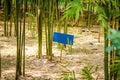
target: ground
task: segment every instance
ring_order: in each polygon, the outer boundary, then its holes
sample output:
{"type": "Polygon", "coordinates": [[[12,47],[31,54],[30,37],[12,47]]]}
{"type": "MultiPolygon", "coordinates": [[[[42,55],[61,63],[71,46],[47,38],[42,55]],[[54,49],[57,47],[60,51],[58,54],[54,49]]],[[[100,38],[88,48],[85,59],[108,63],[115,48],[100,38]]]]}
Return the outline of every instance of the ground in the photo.
{"type": "MultiPolygon", "coordinates": [[[[94,67],[98,66],[98,70],[92,74],[94,80],[104,80],[104,41],[102,34],[101,36],[101,40],[102,41],[98,42],[98,33],[91,32],[87,32],[87,29],[79,27],[69,27],[69,34],[73,34],[74,36],[74,44],[72,47],[72,53],[70,54],[68,49],[67,48],[63,50],[62,55],[63,53],[61,63],[60,60],[60,56],[59,58],[60,53],[60,49],[58,49],[57,44],[58,43],[53,42],[53,51],[54,57],[52,61],[48,61],[45,57],[45,40],[43,37],[43,48],[42,52],[44,56],[40,59],[36,58],[37,52],[38,51],[37,46],[37,39],[30,36],[32,34],[27,30],[26,31],[26,44],[25,48],[26,52],[26,73],[25,71],[26,76],[25,77],[21,76],[21,80],[59,80],[59,79],[65,77],[65,74],[62,73],[70,72],[74,71],[76,76],[77,80],[82,80],[82,69],[86,66],[90,68],[90,66],[94,66],[94,67]],[[28,34],[29,36],[27,36],[28,34]]],[[[3,22],[0,22],[0,52],[2,56],[2,79],[0,80],[14,80],[15,78],[16,56],[16,38],[12,36],[13,37],[4,37],[3,34],[3,22]]],[[[95,31],[97,32],[97,28],[95,26],[94,28],[90,30],[95,31]]],[[[69,76],[71,75],[70,73],[69,76]]]]}

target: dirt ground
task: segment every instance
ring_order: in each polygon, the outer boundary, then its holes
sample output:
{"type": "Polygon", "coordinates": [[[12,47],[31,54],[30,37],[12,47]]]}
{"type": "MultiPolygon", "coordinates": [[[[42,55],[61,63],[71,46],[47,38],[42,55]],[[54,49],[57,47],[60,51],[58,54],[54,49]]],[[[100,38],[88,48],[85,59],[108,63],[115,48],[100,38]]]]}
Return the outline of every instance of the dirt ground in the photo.
{"type": "MultiPolygon", "coordinates": [[[[62,61],[60,62],[59,63],[60,49],[57,48],[57,43],[53,42],[53,51],[54,57],[52,61],[48,61],[44,56],[40,59],[36,58],[37,52],[38,50],[37,45],[37,39],[35,38],[31,38],[30,35],[31,35],[29,31],[27,29],[26,32],[26,36],[29,35],[29,37],[26,37],[26,44],[25,48],[26,52],[26,73],[25,71],[26,76],[25,77],[21,76],[21,80],[60,80],[60,77],[61,78],[65,76],[65,73],[63,76],[62,73],[75,71],[74,72],[77,80],[82,80],[82,69],[86,66],[91,67],[89,66],[94,66],[94,67],[98,66],[98,70],[91,75],[94,77],[94,80],[104,80],[104,40],[102,35],[101,37],[101,41],[102,42],[98,43],[98,33],[90,33],[82,31],[83,30],[79,27],[69,27],[69,34],[73,34],[74,36],[74,44],[72,47],[72,53],[70,54],[68,53],[68,49],[63,50],[63,52],[62,61]]],[[[0,80],[14,80],[15,78],[16,56],[16,38],[14,37],[4,37],[2,36],[3,32],[3,22],[0,22],[0,52],[2,56],[2,79],[0,80]]],[[[45,55],[45,40],[43,37],[43,55],[45,55]]],[[[98,29],[95,28],[91,29],[93,30],[93,31],[98,29]]],[[[87,29],[83,29],[86,31],[87,31],[87,29]]],[[[62,78],[61,80],[64,80],[62,78]]]]}

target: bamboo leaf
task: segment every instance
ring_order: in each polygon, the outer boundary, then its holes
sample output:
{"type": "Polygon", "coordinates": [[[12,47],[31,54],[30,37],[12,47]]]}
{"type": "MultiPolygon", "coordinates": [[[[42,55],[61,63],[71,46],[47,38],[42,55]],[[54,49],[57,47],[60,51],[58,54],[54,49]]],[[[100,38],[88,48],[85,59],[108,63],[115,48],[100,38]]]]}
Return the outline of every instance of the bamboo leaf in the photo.
{"type": "Polygon", "coordinates": [[[66,7],[64,14],[64,17],[63,15],[62,20],[66,18],[73,19],[75,19],[77,21],[79,18],[80,13],[82,13],[82,5],[80,1],[78,0],[74,0],[70,2],[69,2],[67,6],[66,7]]]}
{"type": "Polygon", "coordinates": [[[110,31],[112,34],[116,34],[118,32],[114,29],[110,28],[110,31]]]}
{"type": "Polygon", "coordinates": [[[107,50],[105,51],[109,52],[113,50],[114,48],[114,46],[111,46],[105,49],[107,50]]]}

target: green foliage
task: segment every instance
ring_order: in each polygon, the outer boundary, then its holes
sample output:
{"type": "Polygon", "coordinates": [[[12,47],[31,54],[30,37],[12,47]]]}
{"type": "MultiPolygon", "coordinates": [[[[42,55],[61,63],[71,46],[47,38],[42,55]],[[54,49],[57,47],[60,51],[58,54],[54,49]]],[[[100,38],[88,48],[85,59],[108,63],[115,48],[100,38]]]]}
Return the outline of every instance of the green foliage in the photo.
{"type": "Polygon", "coordinates": [[[106,21],[107,19],[108,21],[108,18],[105,12],[105,7],[103,7],[99,4],[101,3],[105,4],[104,0],[101,1],[97,0],[95,4],[96,6],[96,11],[98,15],[98,17],[97,22],[101,22],[103,26],[106,21]]]}
{"type": "Polygon", "coordinates": [[[61,75],[62,77],[61,76],[60,80],[76,80],[75,76],[75,72],[73,71],[63,71],[61,75]]]}
{"type": "Polygon", "coordinates": [[[117,31],[113,29],[110,29],[111,34],[107,37],[110,38],[111,42],[112,40],[112,45],[107,48],[106,51],[109,51],[107,52],[111,51],[115,48],[118,50],[117,54],[120,55],[120,31],[117,31]]]}
{"type": "Polygon", "coordinates": [[[62,63],[59,64],[61,68],[62,69],[63,69],[61,72],[59,80],[76,80],[75,71],[74,70],[70,70],[68,67],[69,63],[67,60],[65,64],[60,64],[62,63]]]}
{"type": "MultiPolygon", "coordinates": [[[[116,48],[118,49],[117,55],[118,54],[120,53],[118,44],[117,44],[119,40],[117,37],[116,35],[118,35],[114,30],[111,30],[111,33],[114,33],[115,32],[115,34],[112,34],[110,37],[112,41],[113,42],[111,42],[109,43],[110,40],[109,40],[107,36],[109,33],[108,34],[109,28],[109,27],[113,27],[113,24],[112,22],[116,21],[117,17],[118,19],[120,15],[120,11],[118,9],[120,8],[119,3],[119,1],[115,0],[96,0],[96,5],[97,9],[96,10],[98,11],[96,11],[98,15],[98,20],[101,26],[104,27],[104,33],[105,47],[104,46],[105,50],[107,48],[107,49],[107,51],[103,50],[105,51],[104,54],[104,70],[105,80],[109,80],[109,77],[110,79],[112,73],[110,72],[109,74],[109,65],[108,67],[109,61],[109,57],[112,58],[114,54],[111,52],[111,54],[108,54],[108,51],[112,51],[115,47],[116,48]],[[107,46],[111,43],[112,43],[112,44],[108,49],[107,47],[109,47],[107,46]],[[114,40],[114,38],[117,38],[117,39],[114,40]]],[[[116,24],[114,27],[117,27],[116,24]]]]}
{"type": "Polygon", "coordinates": [[[119,77],[120,73],[120,56],[119,58],[120,54],[120,31],[118,31],[114,29],[110,29],[111,34],[107,37],[111,40],[112,44],[107,48],[106,47],[106,51],[110,52],[111,51],[115,50],[116,48],[116,55],[119,55],[117,56],[116,56],[113,58],[112,59],[113,64],[111,66],[110,64],[111,70],[111,74],[116,76],[117,78],[117,80],[120,80],[120,75],[119,77]]]}
{"type": "Polygon", "coordinates": [[[65,5],[66,1],[67,0],[59,0],[59,5],[65,5]]]}
{"type": "Polygon", "coordinates": [[[94,73],[98,70],[98,66],[94,67],[95,66],[85,66],[82,70],[82,80],[94,80],[94,79],[92,75],[94,73]]]}
{"type": "Polygon", "coordinates": [[[34,22],[36,20],[35,16],[31,13],[30,12],[26,12],[26,16],[27,14],[30,18],[31,16],[34,22]]]}
{"type": "Polygon", "coordinates": [[[115,61],[114,59],[115,64],[113,64],[110,66],[112,69],[112,73],[111,71],[112,75],[116,74],[117,80],[120,80],[120,57],[117,57],[115,61]]]}
{"type": "Polygon", "coordinates": [[[96,11],[98,15],[98,20],[97,21],[102,23],[103,27],[106,23],[104,22],[111,20],[109,19],[114,19],[119,18],[120,15],[119,6],[120,8],[119,3],[116,2],[116,0],[96,0],[96,4],[95,2],[96,7],[96,11]]]}
{"type": "Polygon", "coordinates": [[[67,6],[66,7],[64,14],[63,19],[67,18],[70,19],[75,19],[76,22],[79,18],[81,12],[82,13],[83,10],[82,5],[82,0],[74,0],[70,2],[69,2],[67,6]]]}

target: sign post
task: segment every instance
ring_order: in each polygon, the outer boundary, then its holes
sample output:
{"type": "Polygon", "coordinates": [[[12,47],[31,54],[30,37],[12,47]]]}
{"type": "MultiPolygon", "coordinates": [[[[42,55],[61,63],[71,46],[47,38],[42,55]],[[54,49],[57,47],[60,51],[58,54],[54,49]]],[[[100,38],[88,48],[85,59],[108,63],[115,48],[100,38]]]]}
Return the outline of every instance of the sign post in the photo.
{"type": "MultiPolygon", "coordinates": [[[[74,35],[67,34],[56,32],[54,32],[53,35],[53,41],[56,42],[63,44],[73,45],[74,39],[74,35]]],[[[61,46],[60,60],[61,62],[62,56],[62,52],[63,46],[61,46]]]]}

